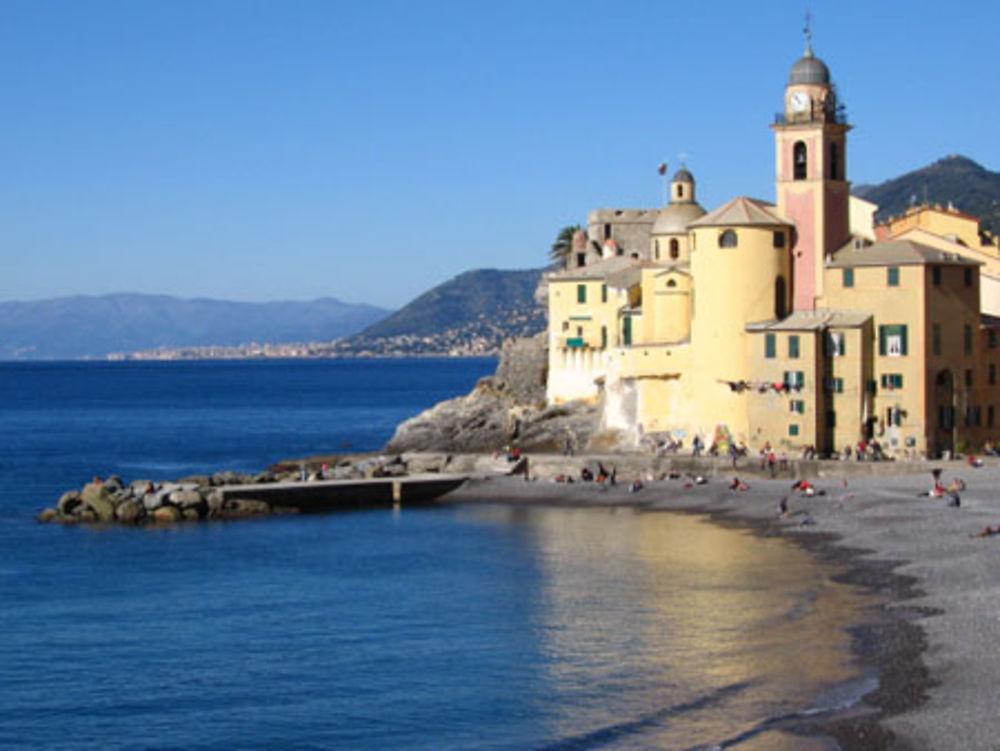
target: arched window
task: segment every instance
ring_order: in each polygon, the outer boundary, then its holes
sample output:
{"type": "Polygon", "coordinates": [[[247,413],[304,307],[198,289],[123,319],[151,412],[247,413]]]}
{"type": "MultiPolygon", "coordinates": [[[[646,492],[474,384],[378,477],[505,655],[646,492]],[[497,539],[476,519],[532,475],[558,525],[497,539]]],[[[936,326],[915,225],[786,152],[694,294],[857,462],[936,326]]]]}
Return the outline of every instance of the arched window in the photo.
{"type": "Polygon", "coordinates": [[[684,196],[684,187],[682,184],[678,184],[677,187],[677,198],[683,198],[684,196]]]}
{"type": "Polygon", "coordinates": [[[679,258],[679,241],[675,238],[670,238],[669,250],[670,258],[675,260],[679,258]]]}
{"type": "Polygon", "coordinates": [[[787,314],[787,302],[786,283],[784,277],[778,276],[775,281],[775,315],[777,319],[783,319],[787,314]]]}
{"type": "Polygon", "coordinates": [[[793,147],[793,178],[796,180],[803,180],[807,178],[807,146],[803,141],[797,141],[793,147]]]}
{"type": "Polygon", "coordinates": [[[842,179],[840,149],[838,143],[835,142],[830,144],[830,180],[838,180],[842,179]]]}
{"type": "Polygon", "coordinates": [[[669,288],[675,288],[677,285],[675,280],[673,279],[669,279],[665,285],[669,288]]]}
{"type": "Polygon", "coordinates": [[[724,248],[734,248],[738,246],[738,238],[737,233],[733,230],[724,230],[719,236],[719,247],[724,248]]]}

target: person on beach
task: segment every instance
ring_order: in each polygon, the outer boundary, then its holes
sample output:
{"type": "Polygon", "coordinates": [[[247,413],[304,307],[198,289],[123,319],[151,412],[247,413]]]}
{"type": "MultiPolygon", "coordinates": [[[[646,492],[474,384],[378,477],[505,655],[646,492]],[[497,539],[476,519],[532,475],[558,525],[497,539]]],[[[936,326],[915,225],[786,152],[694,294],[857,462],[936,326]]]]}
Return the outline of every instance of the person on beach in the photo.
{"type": "Polygon", "coordinates": [[[778,516],[782,518],[786,517],[788,513],[788,500],[787,496],[783,496],[780,500],[778,506],[778,516]]]}
{"type": "Polygon", "coordinates": [[[767,455],[767,465],[772,479],[776,476],[776,457],[774,451],[770,450],[767,455]]]}
{"type": "Polygon", "coordinates": [[[700,457],[703,449],[703,444],[699,436],[695,434],[692,444],[693,448],[692,453],[692,457],[700,457]]]}
{"type": "Polygon", "coordinates": [[[749,490],[749,486],[746,482],[742,481],[735,475],[729,487],[730,490],[737,491],[745,491],[749,490]]]}
{"type": "Polygon", "coordinates": [[[975,455],[970,453],[967,458],[967,462],[970,468],[979,468],[983,466],[982,460],[977,459],[975,455]]]}
{"type": "Polygon", "coordinates": [[[581,480],[585,482],[589,482],[593,481],[594,477],[591,471],[585,466],[581,471],[581,480]]]}
{"type": "Polygon", "coordinates": [[[629,489],[629,493],[635,493],[640,491],[643,487],[641,480],[637,479],[632,482],[632,483],[629,489]]]}
{"type": "Polygon", "coordinates": [[[987,537],[1000,534],[1000,523],[995,527],[991,527],[988,525],[981,531],[978,533],[968,535],[971,538],[978,538],[987,537]]]}

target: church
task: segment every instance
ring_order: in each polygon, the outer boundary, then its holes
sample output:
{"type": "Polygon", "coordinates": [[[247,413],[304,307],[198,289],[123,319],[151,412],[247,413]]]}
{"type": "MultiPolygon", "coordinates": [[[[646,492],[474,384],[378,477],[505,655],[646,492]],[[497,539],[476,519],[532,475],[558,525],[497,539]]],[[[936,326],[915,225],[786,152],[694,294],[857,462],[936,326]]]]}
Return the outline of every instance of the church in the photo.
{"type": "Polygon", "coordinates": [[[781,112],[774,120],[775,202],[739,196],[708,212],[697,201],[695,176],[684,166],[671,177],[668,203],[658,209],[600,209],[589,213],[587,229],[577,232],[563,268],[546,274],[549,320],[547,401],[552,404],[581,399],[601,402],[603,428],[618,431],[636,444],[649,439],[715,446],[721,451],[740,443],[755,451],[766,444],[786,452],[832,454],[874,439],[888,456],[912,458],[978,450],[996,435],[997,367],[1000,362],[1000,241],[980,230],[978,220],[950,206],[919,206],[882,224],[875,224],[876,205],[851,195],[847,166],[849,126],[828,67],[807,48],[789,71],[781,112]]]}

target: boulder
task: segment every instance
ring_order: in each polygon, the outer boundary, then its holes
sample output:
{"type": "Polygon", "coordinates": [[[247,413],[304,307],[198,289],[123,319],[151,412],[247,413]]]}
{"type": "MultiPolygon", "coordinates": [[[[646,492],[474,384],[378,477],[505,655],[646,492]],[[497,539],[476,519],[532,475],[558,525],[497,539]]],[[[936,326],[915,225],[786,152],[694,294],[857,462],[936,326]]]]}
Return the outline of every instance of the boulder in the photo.
{"type": "Polygon", "coordinates": [[[180,521],[182,517],[182,513],[180,509],[174,506],[163,505],[151,511],[150,518],[157,523],[171,523],[180,521]]]}
{"type": "Polygon", "coordinates": [[[189,507],[196,506],[202,503],[202,495],[196,490],[186,489],[172,491],[168,497],[170,503],[183,509],[189,507]]]}
{"type": "Polygon", "coordinates": [[[46,508],[37,515],[37,520],[44,523],[51,522],[55,520],[59,516],[59,512],[53,508],[46,508]]]}
{"type": "Polygon", "coordinates": [[[57,504],[57,510],[64,515],[69,515],[73,513],[76,508],[82,504],[80,493],[76,491],[68,491],[61,496],[57,504]]]}
{"type": "Polygon", "coordinates": [[[212,477],[205,475],[191,475],[178,480],[177,484],[183,485],[204,486],[208,486],[212,484],[212,477]]]}
{"type": "Polygon", "coordinates": [[[201,514],[200,514],[198,509],[194,507],[189,507],[182,509],[182,519],[189,521],[196,521],[202,518],[201,514]]]}
{"type": "Polygon", "coordinates": [[[145,511],[144,507],[140,501],[134,498],[126,500],[119,504],[115,510],[115,517],[120,523],[130,525],[139,523],[145,516],[145,511]]]}
{"type": "Polygon", "coordinates": [[[81,493],[81,499],[84,505],[92,509],[97,518],[102,521],[111,521],[114,517],[114,500],[112,494],[107,485],[90,483],[86,485],[81,493]]]}

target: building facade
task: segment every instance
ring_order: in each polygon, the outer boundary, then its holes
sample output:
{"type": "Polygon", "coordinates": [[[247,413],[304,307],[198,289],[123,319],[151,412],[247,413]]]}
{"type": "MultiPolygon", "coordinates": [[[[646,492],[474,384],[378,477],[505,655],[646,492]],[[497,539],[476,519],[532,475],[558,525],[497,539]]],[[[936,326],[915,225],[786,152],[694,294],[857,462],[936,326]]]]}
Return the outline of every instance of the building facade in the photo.
{"type": "Polygon", "coordinates": [[[848,124],[827,66],[809,48],[792,67],[784,90],[783,109],[774,120],[776,202],[771,203],[740,196],[707,213],[697,202],[695,177],[684,167],[672,177],[668,203],[659,209],[605,209],[589,213],[587,232],[579,231],[565,268],[548,274],[549,336],[548,400],[553,404],[577,399],[602,400],[604,428],[621,431],[636,442],[651,434],[663,440],[701,441],[724,452],[731,443],[833,453],[876,438],[886,454],[916,457],[981,446],[996,431],[997,369],[1000,365],[1000,243],[979,231],[978,221],[951,208],[921,206],[878,227],[872,222],[877,206],[850,195],[847,166],[848,124]]]}

